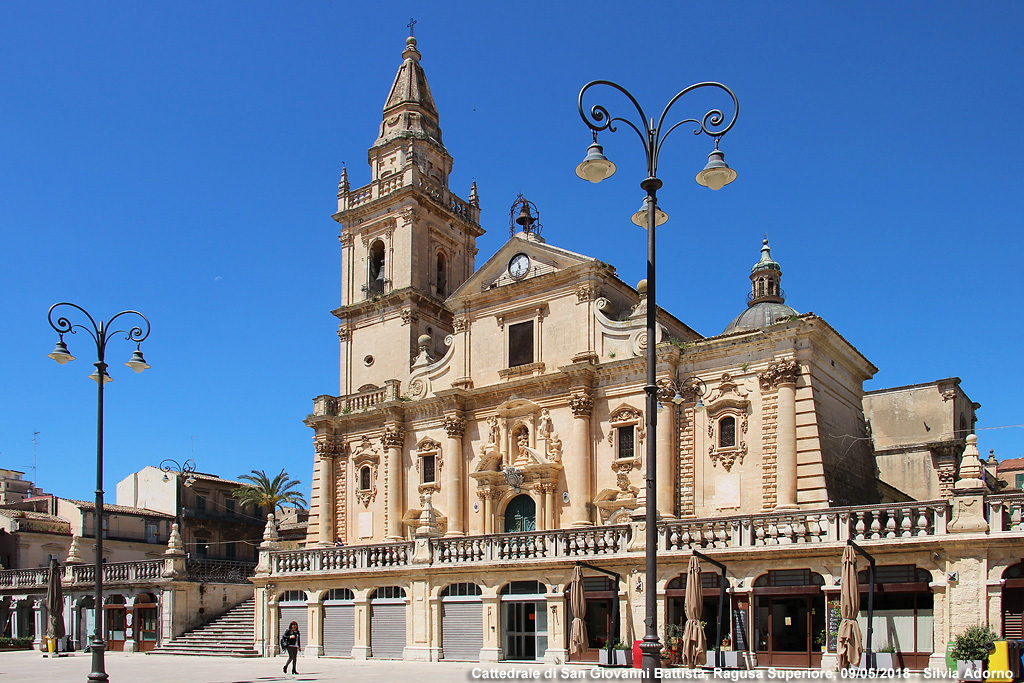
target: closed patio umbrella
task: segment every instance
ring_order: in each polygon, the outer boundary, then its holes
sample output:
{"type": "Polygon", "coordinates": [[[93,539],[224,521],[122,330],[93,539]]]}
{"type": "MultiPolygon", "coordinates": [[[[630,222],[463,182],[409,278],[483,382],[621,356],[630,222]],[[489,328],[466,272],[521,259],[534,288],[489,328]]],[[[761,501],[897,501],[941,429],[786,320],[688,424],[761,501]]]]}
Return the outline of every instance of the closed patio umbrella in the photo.
{"type": "Polygon", "coordinates": [[[838,662],[839,670],[859,665],[862,649],[862,635],[857,619],[860,606],[859,588],[856,564],[856,554],[853,548],[848,545],[843,552],[841,575],[840,610],[842,619],[838,631],[838,662]]]}
{"type": "Polygon", "coordinates": [[[46,632],[46,636],[58,640],[65,636],[65,627],[63,613],[63,601],[60,566],[56,558],[51,558],[50,563],[46,597],[46,607],[48,616],[46,632]]]}
{"type": "Polygon", "coordinates": [[[586,614],[586,606],[583,573],[582,567],[576,566],[573,571],[572,578],[569,588],[569,600],[573,618],[570,629],[569,650],[571,654],[579,654],[588,648],[588,638],[584,618],[586,614]]]}
{"type": "Polygon", "coordinates": [[[687,618],[682,637],[682,657],[683,665],[688,668],[694,668],[706,664],[706,654],[707,644],[703,628],[700,622],[702,614],[703,603],[700,562],[696,556],[692,556],[688,567],[684,606],[684,611],[687,618]]]}

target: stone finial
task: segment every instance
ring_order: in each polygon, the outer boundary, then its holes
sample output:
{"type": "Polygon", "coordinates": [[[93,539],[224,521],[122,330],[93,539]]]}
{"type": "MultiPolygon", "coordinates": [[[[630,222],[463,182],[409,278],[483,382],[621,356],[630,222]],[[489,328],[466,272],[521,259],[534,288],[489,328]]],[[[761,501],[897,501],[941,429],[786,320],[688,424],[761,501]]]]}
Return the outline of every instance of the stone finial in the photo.
{"type": "Polygon", "coordinates": [[[479,199],[477,185],[474,179],[471,185],[471,187],[468,199],[470,205],[479,208],[479,199]]]}
{"type": "Polygon", "coordinates": [[[435,360],[429,352],[429,347],[431,343],[431,335],[423,334],[418,337],[418,342],[419,352],[412,364],[413,368],[424,366],[435,362],[435,360]]]}
{"type": "Polygon", "coordinates": [[[440,535],[435,511],[432,506],[432,497],[430,492],[425,492],[421,494],[421,503],[422,509],[419,518],[419,525],[416,530],[415,535],[421,537],[435,537],[440,535]]]}
{"type": "Polygon", "coordinates": [[[341,198],[343,194],[348,193],[350,188],[347,171],[347,168],[343,166],[339,183],[338,188],[338,197],[341,198]]]}
{"type": "Polygon", "coordinates": [[[80,564],[84,564],[84,560],[81,556],[81,537],[77,535],[73,535],[67,558],[65,562],[66,565],[80,564]]]}
{"type": "Polygon", "coordinates": [[[272,512],[267,514],[267,521],[263,535],[263,541],[259,548],[270,549],[274,549],[278,547],[280,538],[278,532],[274,513],[272,512]]]}
{"type": "Polygon", "coordinates": [[[966,438],[966,444],[959,469],[957,482],[954,487],[955,491],[980,488],[984,487],[983,474],[983,469],[977,446],[977,435],[969,434],[966,438]]]}
{"type": "Polygon", "coordinates": [[[175,523],[171,526],[167,547],[164,554],[166,556],[185,556],[184,548],[178,525],[179,524],[175,523]]]}

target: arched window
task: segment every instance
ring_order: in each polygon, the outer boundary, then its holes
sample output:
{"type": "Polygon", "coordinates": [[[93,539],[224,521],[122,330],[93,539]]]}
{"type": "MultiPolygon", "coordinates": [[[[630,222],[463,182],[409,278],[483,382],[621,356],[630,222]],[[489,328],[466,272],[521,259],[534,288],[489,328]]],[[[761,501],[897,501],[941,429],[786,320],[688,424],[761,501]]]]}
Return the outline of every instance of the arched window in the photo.
{"type": "Polygon", "coordinates": [[[483,593],[478,585],[471,583],[457,583],[446,586],[441,592],[440,597],[454,597],[479,596],[483,593]]]}
{"type": "Polygon", "coordinates": [[[385,257],[385,247],[382,240],[378,239],[373,242],[370,247],[368,281],[366,290],[368,297],[383,294],[384,290],[385,270],[384,271],[385,257]]]}
{"type": "Polygon", "coordinates": [[[331,601],[350,601],[354,600],[354,594],[352,590],[347,588],[336,588],[328,591],[324,598],[324,602],[331,601]]]}
{"type": "Polygon", "coordinates": [[[436,292],[439,297],[444,297],[447,293],[447,268],[446,259],[443,253],[438,253],[436,263],[436,292]]]}
{"type": "Polygon", "coordinates": [[[730,416],[724,416],[719,423],[719,447],[724,448],[728,448],[735,447],[736,443],[736,422],[734,417],[730,416]]]}
{"type": "Polygon", "coordinates": [[[406,593],[403,587],[397,586],[386,586],[376,589],[370,596],[369,600],[398,599],[406,598],[406,593]]]}
{"type": "Polygon", "coordinates": [[[365,465],[360,470],[360,477],[359,482],[360,490],[365,491],[371,489],[371,469],[369,465],[365,465]]]}

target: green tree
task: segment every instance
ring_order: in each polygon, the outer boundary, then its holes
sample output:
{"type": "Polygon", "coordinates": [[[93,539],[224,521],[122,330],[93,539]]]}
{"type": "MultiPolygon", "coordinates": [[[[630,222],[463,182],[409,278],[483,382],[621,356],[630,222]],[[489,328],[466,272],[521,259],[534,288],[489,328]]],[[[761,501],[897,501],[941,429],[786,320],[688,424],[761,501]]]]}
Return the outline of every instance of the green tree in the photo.
{"type": "Polygon", "coordinates": [[[275,511],[287,505],[292,505],[305,508],[307,503],[300,492],[292,489],[300,485],[300,481],[290,479],[288,475],[283,468],[280,473],[271,479],[264,470],[252,470],[250,474],[240,475],[238,479],[248,482],[232,491],[232,496],[254,507],[264,507],[271,511],[275,511]]]}

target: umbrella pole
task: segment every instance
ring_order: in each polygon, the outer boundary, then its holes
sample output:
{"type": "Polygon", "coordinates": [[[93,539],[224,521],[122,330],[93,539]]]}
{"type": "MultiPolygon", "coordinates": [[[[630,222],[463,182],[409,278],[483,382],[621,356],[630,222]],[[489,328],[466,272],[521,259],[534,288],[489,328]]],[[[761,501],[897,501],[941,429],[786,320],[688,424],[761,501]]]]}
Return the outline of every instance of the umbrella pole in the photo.
{"type": "Polygon", "coordinates": [[[873,604],[875,589],[875,561],[874,557],[861,548],[850,539],[846,542],[859,554],[865,557],[869,563],[869,587],[867,625],[867,629],[865,646],[866,664],[866,669],[870,671],[875,669],[875,656],[872,650],[873,618],[873,604]]]}

